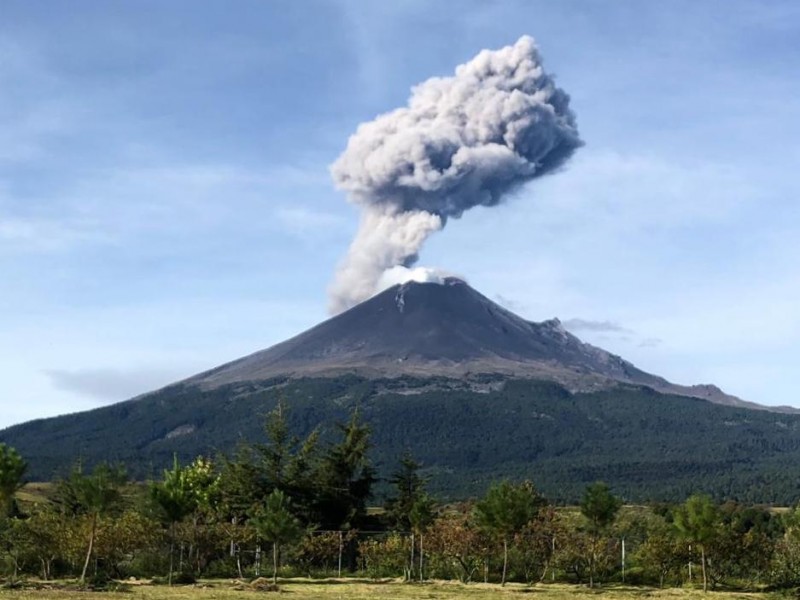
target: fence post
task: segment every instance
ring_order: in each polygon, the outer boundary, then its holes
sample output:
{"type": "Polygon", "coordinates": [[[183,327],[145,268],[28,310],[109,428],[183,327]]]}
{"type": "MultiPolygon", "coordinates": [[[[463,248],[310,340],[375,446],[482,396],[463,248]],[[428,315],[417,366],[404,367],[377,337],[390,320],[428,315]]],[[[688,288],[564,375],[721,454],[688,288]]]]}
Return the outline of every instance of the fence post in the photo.
{"type": "Polygon", "coordinates": [[[410,561],[409,565],[408,574],[405,581],[413,581],[414,557],[415,536],[412,530],[410,538],[410,561]]]}
{"type": "Polygon", "coordinates": [[[338,559],[338,577],[341,578],[342,566],[343,541],[343,532],[339,530],[339,536],[338,559]]]}
{"type": "Polygon", "coordinates": [[[420,531],[419,542],[419,580],[421,584],[424,580],[423,573],[423,535],[420,531]]]}

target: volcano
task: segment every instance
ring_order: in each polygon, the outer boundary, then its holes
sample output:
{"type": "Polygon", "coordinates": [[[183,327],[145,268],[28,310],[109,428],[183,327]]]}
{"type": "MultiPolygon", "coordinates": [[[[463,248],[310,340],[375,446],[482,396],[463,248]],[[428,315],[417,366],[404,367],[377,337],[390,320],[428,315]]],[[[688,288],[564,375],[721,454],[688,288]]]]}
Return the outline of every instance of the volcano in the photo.
{"type": "Polygon", "coordinates": [[[65,474],[79,458],[86,467],[103,460],[124,462],[133,476],[147,480],[172,463],[174,454],[186,462],[198,455],[230,454],[242,441],[263,441],[263,416],[283,400],[290,428],[301,437],[320,427],[323,440],[356,410],[372,429],[373,461],[385,478],[404,451],[410,450],[425,466],[432,491],[445,500],[473,497],[499,478],[530,479],[552,500],[576,502],[587,484],[602,479],[629,501],[681,500],[697,490],[754,502],[793,503],[800,491],[800,419],[792,408],[765,408],[728,395],[711,385],[681,386],[641,370],[620,357],[585,343],[567,331],[557,319],[531,323],[476,292],[461,279],[449,278],[441,284],[409,282],[392,288],[280,344],[124,402],[76,414],[29,422],[0,431],[0,441],[15,447],[28,460],[30,478],[42,480],[65,474]]]}
{"type": "Polygon", "coordinates": [[[661,392],[695,397],[726,405],[768,409],[724,393],[714,385],[681,386],[640,370],[620,357],[583,342],[566,330],[557,318],[537,323],[525,320],[482,295],[461,279],[450,277],[439,283],[409,282],[395,286],[299,335],[272,347],[190,378],[185,383],[210,389],[235,383],[262,381],[280,376],[303,377],[333,377],[344,374],[353,374],[371,378],[394,378],[405,375],[424,377],[436,376],[466,380],[489,374],[557,382],[572,392],[584,392],[608,388],[620,383],[646,386],[661,392]]]}

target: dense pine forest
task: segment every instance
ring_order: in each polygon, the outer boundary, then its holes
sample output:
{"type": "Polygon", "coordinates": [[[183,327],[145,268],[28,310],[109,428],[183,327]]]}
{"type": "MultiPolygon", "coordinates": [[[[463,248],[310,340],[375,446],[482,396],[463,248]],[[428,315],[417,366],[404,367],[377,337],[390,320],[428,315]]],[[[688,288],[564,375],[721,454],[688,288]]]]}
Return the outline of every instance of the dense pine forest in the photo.
{"type": "Polygon", "coordinates": [[[0,444],[0,567],[5,580],[74,578],[89,586],[130,577],[154,577],[166,583],[190,582],[200,577],[333,576],[402,577],[412,582],[433,579],[527,583],[560,581],[594,586],[623,581],[630,584],[749,589],[782,588],[800,585],[800,510],[781,510],[715,499],[701,493],[689,493],[681,502],[625,506],[614,488],[600,481],[584,486],[577,507],[556,506],[532,481],[501,479],[470,501],[450,503],[431,492],[433,481],[410,451],[397,457],[389,477],[380,482],[373,464],[371,431],[356,410],[325,438],[316,429],[301,438],[291,434],[289,412],[281,402],[266,418],[260,442],[240,444],[235,452],[183,462],[175,455],[171,467],[147,483],[132,483],[123,465],[100,463],[89,469],[76,464],[71,473],[48,486],[42,496],[25,493],[26,460],[12,447],[0,444]]]}
{"type": "Polygon", "coordinates": [[[429,490],[444,502],[479,497],[497,480],[533,480],[540,491],[557,504],[577,504],[587,486],[597,480],[605,480],[626,503],[678,502],[699,491],[720,500],[790,505],[800,496],[800,416],[724,406],[693,398],[662,394],[645,387],[622,385],[590,393],[571,393],[556,383],[485,375],[464,380],[404,377],[380,380],[349,376],[326,379],[278,379],[255,383],[242,383],[208,390],[180,383],[133,400],[82,413],[24,423],[0,432],[0,442],[16,448],[29,464],[28,478],[36,482],[67,477],[77,457],[88,469],[101,462],[124,463],[131,479],[152,480],[172,464],[175,453],[183,465],[200,455],[216,459],[219,454],[231,455],[242,441],[258,441],[265,415],[275,408],[279,397],[290,407],[286,419],[291,433],[304,438],[317,428],[322,446],[335,440],[339,432],[330,424],[345,421],[354,409],[371,429],[371,460],[382,491],[400,455],[409,450],[422,465],[422,474],[429,479],[429,490]]]}

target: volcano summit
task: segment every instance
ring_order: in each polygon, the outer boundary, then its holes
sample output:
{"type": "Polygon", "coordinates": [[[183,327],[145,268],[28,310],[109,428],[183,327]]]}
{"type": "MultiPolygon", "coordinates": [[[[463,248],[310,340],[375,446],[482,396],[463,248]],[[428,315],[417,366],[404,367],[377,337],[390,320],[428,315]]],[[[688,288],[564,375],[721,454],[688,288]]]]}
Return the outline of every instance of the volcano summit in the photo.
{"type": "Polygon", "coordinates": [[[372,379],[404,376],[458,378],[462,380],[481,379],[478,375],[500,375],[504,377],[554,381],[572,392],[585,392],[608,388],[620,383],[643,385],[662,392],[702,398],[723,404],[760,407],[725,394],[712,385],[680,386],[644,372],[617,356],[583,342],[565,330],[557,318],[539,323],[527,321],[490,300],[458,278],[448,277],[442,284],[410,282],[395,286],[295,337],[264,350],[188,379],[185,383],[211,389],[234,383],[261,381],[280,376],[301,377],[330,377],[352,374],[372,379]]]}

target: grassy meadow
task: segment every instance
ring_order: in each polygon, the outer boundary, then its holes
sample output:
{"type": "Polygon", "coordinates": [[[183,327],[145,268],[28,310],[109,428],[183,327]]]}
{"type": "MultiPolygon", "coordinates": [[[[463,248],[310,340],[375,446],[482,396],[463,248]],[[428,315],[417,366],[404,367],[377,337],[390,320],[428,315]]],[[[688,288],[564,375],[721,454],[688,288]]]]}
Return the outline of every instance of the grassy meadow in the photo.
{"type": "Polygon", "coordinates": [[[734,592],[712,592],[705,594],[700,590],[677,588],[660,590],[653,588],[615,586],[593,589],[582,586],[551,584],[528,587],[520,584],[509,584],[504,587],[494,584],[463,584],[452,582],[433,582],[422,584],[409,584],[394,580],[388,581],[338,580],[316,581],[297,579],[280,582],[278,592],[267,592],[254,589],[249,583],[232,580],[210,580],[187,586],[156,586],[143,583],[126,584],[120,591],[80,591],[56,584],[26,587],[17,589],[0,589],[0,598],[34,600],[64,600],[75,599],[98,600],[110,599],[149,600],[227,600],[279,596],[287,600],[371,600],[378,598],[385,600],[485,600],[499,598],[537,598],[541,600],[561,600],[586,598],[622,600],[644,598],[655,600],[691,600],[711,597],[715,600],[752,600],[780,597],[771,594],[734,592]]]}

